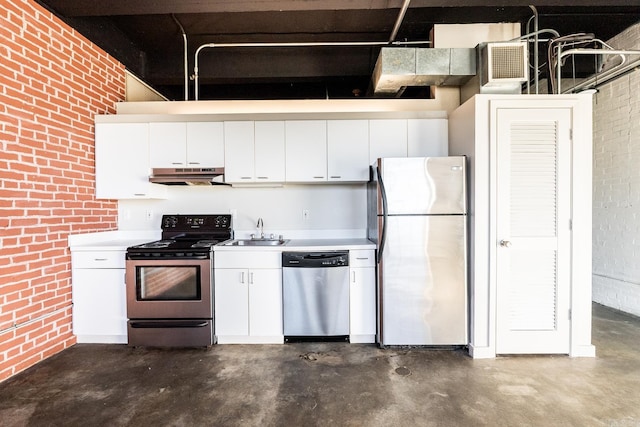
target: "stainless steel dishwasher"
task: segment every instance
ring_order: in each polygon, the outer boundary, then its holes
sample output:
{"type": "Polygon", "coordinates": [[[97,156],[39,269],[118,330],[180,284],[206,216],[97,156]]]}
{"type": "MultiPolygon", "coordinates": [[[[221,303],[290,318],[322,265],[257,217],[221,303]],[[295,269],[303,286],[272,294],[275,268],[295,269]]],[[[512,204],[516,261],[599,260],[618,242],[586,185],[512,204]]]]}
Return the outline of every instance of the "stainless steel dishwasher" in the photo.
{"type": "Polygon", "coordinates": [[[283,252],[282,256],[283,276],[283,314],[285,342],[307,340],[348,340],[349,330],[349,282],[348,251],[332,251],[328,252],[283,252]]]}

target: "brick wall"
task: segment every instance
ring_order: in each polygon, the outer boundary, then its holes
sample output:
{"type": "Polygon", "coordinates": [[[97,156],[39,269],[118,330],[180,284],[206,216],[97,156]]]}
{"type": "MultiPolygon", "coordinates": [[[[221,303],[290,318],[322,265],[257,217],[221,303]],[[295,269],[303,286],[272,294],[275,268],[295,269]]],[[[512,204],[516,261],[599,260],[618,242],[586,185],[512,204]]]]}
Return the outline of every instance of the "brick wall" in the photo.
{"type": "MultiPolygon", "coordinates": [[[[594,101],[593,232],[593,301],[640,316],[640,71],[635,71],[600,87],[594,101]]],[[[615,49],[640,49],[640,24],[636,24],[608,42],[615,49]]],[[[640,56],[633,56],[630,60],[637,60],[640,56]]]]}
{"type": "Polygon", "coordinates": [[[124,67],[31,0],[5,0],[0,3],[0,151],[0,381],[75,343],[71,328],[71,308],[70,255],[66,240],[69,234],[117,228],[117,201],[95,201],[93,115],[114,112],[115,102],[124,99],[124,67]]]}

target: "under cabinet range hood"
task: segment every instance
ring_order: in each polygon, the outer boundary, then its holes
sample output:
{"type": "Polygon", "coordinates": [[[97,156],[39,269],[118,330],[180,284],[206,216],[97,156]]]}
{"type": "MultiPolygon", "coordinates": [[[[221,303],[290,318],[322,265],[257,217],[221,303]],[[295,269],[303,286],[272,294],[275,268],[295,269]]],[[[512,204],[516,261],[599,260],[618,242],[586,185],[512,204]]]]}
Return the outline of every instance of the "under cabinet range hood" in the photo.
{"type": "Polygon", "coordinates": [[[149,182],[167,185],[229,185],[224,183],[224,167],[217,167],[215,168],[152,168],[152,174],[149,178],[149,182]]]}

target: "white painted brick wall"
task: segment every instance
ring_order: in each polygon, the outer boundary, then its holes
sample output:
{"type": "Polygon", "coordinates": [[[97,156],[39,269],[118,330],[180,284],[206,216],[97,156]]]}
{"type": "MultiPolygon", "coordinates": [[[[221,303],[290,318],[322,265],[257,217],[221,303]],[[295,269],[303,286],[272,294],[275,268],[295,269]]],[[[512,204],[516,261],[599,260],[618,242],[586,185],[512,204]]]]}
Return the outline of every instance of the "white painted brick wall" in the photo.
{"type": "MultiPolygon", "coordinates": [[[[600,87],[594,99],[593,218],[593,301],[640,316],[640,71],[635,71],[600,87]]],[[[624,50],[640,50],[640,24],[636,24],[607,42],[614,48],[624,50]]],[[[638,56],[629,58],[635,60],[638,56]]]]}

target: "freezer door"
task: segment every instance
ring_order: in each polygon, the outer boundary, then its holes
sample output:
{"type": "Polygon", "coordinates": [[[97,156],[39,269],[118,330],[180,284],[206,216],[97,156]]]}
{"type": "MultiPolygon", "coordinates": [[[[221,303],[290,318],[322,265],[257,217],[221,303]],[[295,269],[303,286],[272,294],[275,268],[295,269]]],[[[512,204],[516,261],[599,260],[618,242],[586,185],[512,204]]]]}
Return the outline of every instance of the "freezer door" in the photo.
{"type": "Polygon", "coordinates": [[[467,345],[467,288],[466,284],[465,215],[453,216],[404,216],[388,217],[386,248],[379,266],[379,345],[467,345]]]}
{"type": "Polygon", "coordinates": [[[389,158],[379,159],[378,164],[380,168],[386,198],[388,215],[419,214],[457,214],[466,213],[465,178],[465,156],[451,156],[449,157],[403,158],[389,158]]]}

